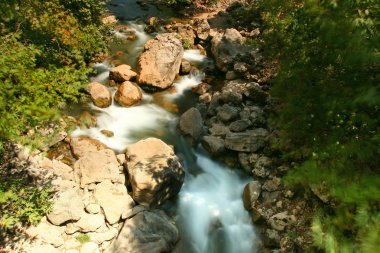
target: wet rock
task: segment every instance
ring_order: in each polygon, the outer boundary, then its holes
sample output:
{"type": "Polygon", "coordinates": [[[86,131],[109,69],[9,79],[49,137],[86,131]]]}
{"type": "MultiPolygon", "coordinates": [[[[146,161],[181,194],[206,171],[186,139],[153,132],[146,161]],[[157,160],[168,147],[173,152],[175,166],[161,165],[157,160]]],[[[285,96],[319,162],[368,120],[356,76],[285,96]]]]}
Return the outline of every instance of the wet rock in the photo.
{"type": "Polygon", "coordinates": [[[84,112],[83,112],[79,118],[79,122],[78,123],[81,129],[86,128],[91,128],[96,126],[97,120],[95,116],[94,116],[90,113],[86,111],[84,112]]]}
{"type": "Polygon", "coordinates": [[[128,158],[127,167],[129,178],[133,192],[133,199],[140,204],[146,206],[156,206],[160,205],[166,200],[176,195],[181,188],[184,180],[184,171],[177,158],[172,148],[160,140],[155,138],[147,138],[129,146],[127,149],[126,154],[128,158]]]}
{"type": "Polygon", "coordinates": [[[211,102],[212,97],[210,93],[206,93],[199,96],[199,102],[207,104],[211,102]]]}
{"type": "Polygon", "coordinates": [[[184,60],[182,60],[180,68],[180,74],[185,75],[189,74],[191,70],[191,65],[188,61],[184,60]]]}
{"type": "Polygon", "coordinates": [[[114,135],[114,133],[112,131],[104,129],[103,128],[100,132],[107,137],[113,137],[114,135]]]}
{"type": "Polygon", "coordinates": [[[246,120],[238,120],[233,122],[229,125],[229,129],[233,132],[241,132],[246,130],[251,124],[251,122],[246,120]]]}
{"type": "Polygon", "coordinates": [[[113,184],[110,180],[106,180],[97,185],[94,191],[94,197],[97,202],[102,208],[107,219],[108,223],[113,224],[119,221],[123,214],[125,214],[130,209],[134,206],[134,202],[127,192],[125,185],[119,184],[113,184]]]}
{"type": "Polygon", "coordinates": [[[207,93],[210,89],[211,87],[212,86],[206,83],[201,83],[195,87],[192,88],[192,91],[197,94],[200,95],[207,93]]]}
{"type": "Polygon", "coordinates": [[[208,19],[197,19],[196,21],[195,19],[195,24],[194,24],[196,28],[195,27],[196,34],[198,39],[202,40],[206,40],[209,38],[210,30],[210,26],[207,20],[208,19]]]}
{"type": "Polygon", "coordinates": [[[180,131],[184,136],[189,137],[192,143],[197,143],[200,138],[202,134],[203,128],[203,120],[199,111],[199,110],[193,107],[188,110],[183,114],[181,115],[178,126],[180,131]]]}
{"type": "Polygon", "coordinates": [[[146,252],[153,253],[170,252],[177,241],[179,236],[178,234],[178,230],[175,225],[163,211],[155,210],[150,211],[142,211],[126,221],[118,237],[105,252],[108,253],[124,253],[128,252],[133,253],[146,252]]]}
{"type": "Polygon", "coordinates": [[[122,106],[127,107],[131,106],[140,102],[142,98],[142,93],[140,89],[136,84],[132,82],[126,81],[121,84],[118,88],[114,98],[117,103],[122,106]]]}
{"type": "Polygon", "coordinates": [[[218,109],[220,106],[221,99],[220,94],[221,93],[214,93],[210,102],[207,113],[209,115],[216,115],[217,111],[217,107],[218,109]]]}
{"type": "Polygon", "coordinates": [[[184,48],[187,49],[191,49],[194,45],[194,41],[196,36],[191,26],[187,24],[183,25],[184,24],[177,23],[174,28],[177,32],[180,37],[184,48]]]}
{"type": "Polygon", "coordinates": [[[264,129],[260,128],[252,130],[249,130],[245,132],[237,133],[231,133],[231,132],[226,135],[225,143],[225,147],[228,149],[243,152],[255,152],[261,149],[265,146],[266,138],[268,135],[268,131],[264,129]]]}
{"type": "Polygon", "coordinates": [[[269,94],[261,88],[259,84],[255,83],[250,83],[247,85],[247,89],[244,95],[251,99],[254,102],[262,105],[267,103],[267,100],[269,96],[269,94]]]}
{"type": "Polygon", "coordinates": [[[231,121],[235,119],[239,116],[239,108],[224,104],[224,105],[218,108],[217,111],[217,115],[219,119],[223,122],[227,122],[231,121]]]}
{"type": "Polygon", "coordinates": [[[123,82],[131,80],[137,76],[137,73],[133,71],[129,65],[123,64],[121,65],[120,65],[111,69],[109,75],[110,80],[113,80],[117,82],[123,82]]]}
{"type": "Polygon", "coordinates": [[[76,190],[72,189],[68,189],[68,190],[63,192],[59,194],[57,199],[54,203],[52,211],[47,215],[47,217],[51,223],[58,226],[68,221],[76,221],[80,219],[84,211],[84,205],[81,198],[76,190]]]}
{"type": "Polygon", "coordinates": [[[255,203],[258,199],[260,195],[261,191],[261,185],[259,181],[252,181],[246,185],[243,192],[243,198],[244,208],[249,211],[250,210],[251,210],[255,203]]]}
{"type": "Polygon", "coordinates": [[[87,136],[81,136],[79,137],[72,137],[70,141],[71,150],[72,150],[74,156],[79,159],[88,153],[96,151],[103,150],[107,148],[108,147],[99,141],[91,138],[87,136]]]}
{"type": "Polygon", "coordinates": [[[296,219],[294,215],[288,215],[288,213],[286,212],[281,212],[270,217],[269,222],[272,228],[278,231],[283,231],[285,228],[286,227],[295,223],[296,219]]]}
{"type": "Polygon", "coordinates": [[[95,82],[89,84],[89,92],[91,99],[95,105],[102,108],[110,106],[112,102],[111,92],[103,85],[99,83],[95,82]]]}
{"type": "Polygon", "coordinates": [[[202,139],[202,144],[205,149],[212,155],[218,155],[224,152],[225,151],[224,144],[224,140],[214,136],[204,136],[202,139]]]}
{"type": "Polygon", "coordinates": [[[164,89],[170,87],[179,71],[182,58],[184,52],[181,41],[177,38],[175,34],[166,33],[158,35],[153,39],[148,41],[144,46],[144,50],[139,59],[139,65],[141,70],[138,81],[141,84],[143,84],[157,88],[164,89]]]}
{"type": "Polygon", "coordinates": [[[228,66],[233,62],[236,55],[242,50],[244,39],[241,35],[237,30],[232,28],[233,29],[227,29],[224,34],[217,33],[212,39],[211,44],[211,50],[216,62],[217,67],[222,71],[226,72],[228,70],[228,66]]]}
{"type": "Polygon", "coordinates": [[[74,175],[77,182],[80,182],[80,186],[83,188],[88,184],[100,182],[109,179],[114,182],[118,182],[119,172],[119,164],[113,151],[108,149],[97,151],[88,153],[77,161],[74,165],[74,175]]]}

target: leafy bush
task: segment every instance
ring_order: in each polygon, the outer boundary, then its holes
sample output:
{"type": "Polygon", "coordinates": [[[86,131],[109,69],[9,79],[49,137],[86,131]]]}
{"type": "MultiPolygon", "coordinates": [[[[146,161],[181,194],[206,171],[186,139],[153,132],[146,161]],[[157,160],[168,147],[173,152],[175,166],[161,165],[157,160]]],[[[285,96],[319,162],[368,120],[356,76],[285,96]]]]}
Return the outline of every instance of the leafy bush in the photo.
{"type": "MultiPolygon", "coordinates": [[[[7,150],[3,148],[8,141],[14,142],[31,141],[24,137],[29,130],[38,126],[45,126],[58,118],[61,110],[68,104],[77,102],[83,97],[85,85],[91,70],[88,65],[92,58],[105,50],[108,40],[108,27],[101,23],[104,2],[96,0],[9,0],[0,2],[0,140],[0,153],[6,155],[7,150]]],[[[19,222],[23,224],[36,223],[51,208],[48,200],[49,192],[47,188],[40,188],[28,183],[24,177],[9,175],[6,161],[0,161],[0,227],[10,228],[19,222]]]]}
{"type": "Polygon", "coordinates": [[[265,33],[266,53],[281,63],[272,90],[272,95],[279,100],[278,112],[272,119],[272,123],[280,132],[281,138],[280,147],[284,153],[284,159],[295,161],[299,164],[287,177],[288,183],[308,188],[312,185],[325,185],[328,194],[332,197],[334,205],[326,205],[316,218],[313,227],[316,245],[328,252],[372,252],[380,241],[380,237],[377,232],[379,228],[380,178],[379,174],[380,154],[380,13],[380,2],[373,0],[360,1],[348,0],[327,1],[307,0],[296,0],[286,1],[271,0],[259,2],[266,27],[265,33]]]}
{"type": "Polygon", "coordinates": [[[21,223],[22,225],[37,224],[45,214],[51,210],[52,204],[50,197],[50,192],[49,188],[38,188],[32,185],[28,185],[24,180],[20,179],[18,180],[10,179],[4,180],[3,177],[0,181],[0,210],[1,214],[0,221],[0,228],[7,230],[13,227],[16,223],[21,223]]]}

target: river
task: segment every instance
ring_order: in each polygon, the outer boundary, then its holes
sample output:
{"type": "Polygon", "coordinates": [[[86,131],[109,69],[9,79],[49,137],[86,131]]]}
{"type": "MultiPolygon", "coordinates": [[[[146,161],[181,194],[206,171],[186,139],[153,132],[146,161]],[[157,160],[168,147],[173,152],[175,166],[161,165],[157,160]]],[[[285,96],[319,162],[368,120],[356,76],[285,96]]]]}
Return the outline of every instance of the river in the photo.
{"type": "MultiPolygon", "coordinates": [[[[201,71],[183,77],[175,82],[174,89],[153,94],[143,93],[143,101],[138,105],[127,108],[118,106],[115,102],[108,108],[100,108],[90,105],[92,112],[97,116],[97,126],[89,129],[78,129],[73,132],[72,136],[88,135],[104,143],[116,151],[121,152],[130,144],[148,137],[156,137],[175,147],[175,151],[181,159],[186,172],[185,182],[177,198],[166,203],[163,207],[175,220],[180,230],[180,240],[172,252],[179,253],[238,253],[255,252],[256,235],[249,214],[244,209],[241,197],[245,185],[249,181],[249,177],[210,158],[201,146],[193,147],[181,136],[176,127],[180,114],[196,103],[196,96],[191,92],[191,88],[202,82],[203,75],[201,71]],[[114,137],[106,137],[99,131],[103,129],[112,130],[114,137]]],[[[112,0],[107,6],[110,12],[121,19],[120,23],[126,25],[136,31],[137,39],[133,42],[123,39],[123,33],[116,31],[115,33],[121,40],[112,44],[111,49],[112,53],[123,52],[122,56],[117,60],[132,66],[135,70],[138,56],[142,51],[144,43],[154,36],[144,32],[143,20],[150,16],[169,16],[173,13],[164,12],[151,5],[143,7],[134,1],[126,0],[112,0]]],[[[196,50],[185,50],[184,58],[201,69],[212,60],[202,55],[196,50]]],[[[105,61],[94,66],[98,73],[92,80],[103,83],[108,82],[108,74],[113,62],[105,61]]],[[[117,89],[109,88],[114,93],[117,89]]]]}

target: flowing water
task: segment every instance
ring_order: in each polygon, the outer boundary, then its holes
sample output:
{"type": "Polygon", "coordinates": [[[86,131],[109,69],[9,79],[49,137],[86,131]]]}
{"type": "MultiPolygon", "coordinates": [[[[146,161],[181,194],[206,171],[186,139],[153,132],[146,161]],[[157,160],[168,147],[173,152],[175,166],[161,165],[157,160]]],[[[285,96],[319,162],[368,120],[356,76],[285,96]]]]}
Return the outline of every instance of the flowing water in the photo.
{"type": "MultiPolygon", "coordinates": [[[[77,129],[73,132],[72,136],[88,135],[104,143],[112,149],[121,152],[130,144],[148,137],[157,137],[174,146],[177,154],[181,159],[186,172],[185,182],[177,198],[165,205],[166,210],[173,215],[179,227],[181,239],[172,252],[179,253],[238,253],[255,252],[255,232],[248,213],[244,209],[241,197],[243,189],[249,179],[238,172],[211,159],[201,147],[194,148],[187,143],[178,132],[176,127],[180,113],[192,106],[197,98],[191,93],[191,87],[195,86],[201,82],[203,75],[202,70],[183,77],[174,83],[174,89],[153,94],[143,93],[143,99],[141,103],[129,108],[123,108],[114,103],[109,108],[100,108],[90,105],[92,112],[97,116],[97,126],[89,129],[77,129]],[[104,129],[111,130],[115,135],[109,138],[103,135],[100,131],[104,129]]],[[[110,10],[118,16],[123,16],[123,23],[136,30],[137,40],[130,42],[126,41],[111,46],[114,52],[119,51],[126,52],[121,61],[136,67],[136,60],[143,47],[144,43],[151,37],[143,31],[143,26],[136,18],[141,17],[145,18],[153,8],[153,13],[159,13],[158,9],[151,7],[142,9],[134,1],[111,1],[110,10]],[[135,8],[132,12],[130,8],[135,8]]],[[[209,63],[210,59],[202,55],[196,50],[185,50],[184,58],[201,69],[209,63]]],[[[93,66],[99,73],[91,80],[103,83],[107,82],[111,63],[107,61],[93,66]]],[[[119,32],[114,32],[118,37],[123,38],[124,34],[119,32]]],[[[110,87],[113,94],[116,90],[110,87]]]]}

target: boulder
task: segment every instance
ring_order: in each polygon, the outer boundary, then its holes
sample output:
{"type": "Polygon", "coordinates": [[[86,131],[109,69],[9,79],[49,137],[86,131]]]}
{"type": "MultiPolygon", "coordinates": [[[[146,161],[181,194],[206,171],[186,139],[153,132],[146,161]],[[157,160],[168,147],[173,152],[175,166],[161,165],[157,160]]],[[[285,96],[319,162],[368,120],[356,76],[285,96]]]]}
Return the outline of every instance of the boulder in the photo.
{"type": "Polygon", "coordinates": [[[73,169],[69,166],[64,163],[57,160],[53,160],[52,163],[53,170],[55,175],[62,178],[64,180],[74,180],[73,169]]]}
{"type": "Polygon", "coordinates": [[[139,59],[139,64],[141,71],[138,80],[139,83],[161,89],[167,88],[171,86],[176,76],[179,72],[180,66],[184,51],[181,41],[176,36],[176,34],[170,33],[158,34],[154,39],[149,40],[144,46],[144,50],[139,59]]]}
{"type": "Polygon", "coordinates": [[[224,138],[230,132],[228,127],[222,124],[218,123],[213,123],[211,127],[209,130],[210,134],[214,136],[219,136],[224,138]]]}
{"type": "Polygon", "coordinates": [[[153,210],[149,211],[143,211],[138,213],[130,219],[126,221],[120,233],[117,238],[105,252],[108,253],[152,253],[171,252],[179,237],[178,230],[175,225],[163,211],[159,210],[153,210]]]}
{"type": "Polygon", "coordinates": [[[212,39],[211,44],[211,51],[213,55],[216,62],[217,67],[222,71],[227,72],[229,67],[234,61],[234,59],[240,51],[242,51],[244,39],[240,33],[235,29],[231,28],[226,30],[224,34],[219,33],[215,35],[212,39]]]}
{"type": "Polygon", "coordinates": [[[141,101],[142,97],[142,93],[139,87],[134,83],[127,81],[121,84],[118,88],[116,93],[115,94],[115,101],[122,106],[127,107],[131,106],[141,101]]]}
{"type": "Polygon", "coordinates": [[[133,207],[134,203],[133,199],[129,196],[125,185],[121,184],[112,184],[111,180],[106,180],[97,185],[94,191],[94,197],[97,202],[102,208],[107,219],[108,223],[113,224],[119,221],[123,214],[127,213],[127,211],[133,207]]]}
{"type": "Polygon", "coordinates": [[[61,251],[53,246],[49,244],[46,244],[42,245],[36,245],[31,247],[29,252],[32,253],[42,253],[40,252],[47,253],[61,253],[61,251]]]}
{"type": "Polygon", "coordinates": [[[149,206],[156,206],[161,204],[166,200],[176,195],[181,188],[184,180],[184,171],[182,167],[174,153],[173,149],[162,141],[155,138],[148,138],[131,145],[126,149],[127,161],[127,167],[130,183],[132,187],[133,193],[132,195],[134,200],[142,205],[149,206]]]}
{"type": "Polygon", "coordinates": [[[224,144],[224,140],[223,140],[220,138],[213,136],[204,136],[202,139],[202,144],[205,149],[212,155],[217,155],[222,153],[225,151],[224,144]]]}
{"type": "Polygon", "coordinates": [[[196,34],[198,39],[203,40],[207,40],[209,36],[210,32],[210,26],[207,20],[208,19],[199,19],[195,21],[195,25],[196,29],[195,28],[196,34]]]}
{"type": "Polygon", "coordinates": [[[81,197],[75,189],[69,189],[59,194],[57,199],[54,204],[51,212],[47,216],[48,220],[53,224],[58,226],[68,221],[76,221],[80,219],[84,211],[84,205],[82,201],[81,197]]]}
{"type": "Polygon", "coordinates": [[[104,225],[105,225],[105,220],[103,215],[101,214],[93,214],[83,213],[79,221],[75,223],[74,224],[75,227],[77,227],[79,231],[84,232],[93,232],[97,230],[100,227],[104,225]]]}
{"type": "Polygon", "coordinates": [[[193,92],[199,94],[197,95],[202,95],[206,93],[211,89],[211,85],[208,84],[203,82],[196,86],[192,88],[192,90],[193,92]]]}
{"type": "Polygon", "coordinates": [[[180,73],[183,75],[189,74],[191,70],[191,64],[187,61],[186,60],[182,60],[180,67],[180,73]]]}
{"type": "Polygon", "coordinates": [[[239,108],[231,106],[227,104],[224,104],[224,105],[218,108],[217,109],[217,115],[219,119],[223,122],[227,122],[231,121],[235,119],[239,116],[239,108]]]}
{"type": "Polygon", "coordinates": [[[102,143],[99,141],[91,138],[87,136],[81,136],[79,137],[72,137],[70,141],[70,144],[73,155],[78,159],[82,157],[88,153],[91,152],[107,149],[107,146],[102,143]]]}
{"type": "Polygon", "coordinates": [[[264,91],[261,86],[257,83],[252,82],[247,84],[246,90],[243,94],[257,104],[262,105],[266,104],[269,96],[268,92],[264,91]]]}
{"type": "Polygon", "coordinates": [[[30,236],[35,237],[46,243],[48,243],[56,247],[58,247],[64,244],[64,241],[62,237],[63,230],[61,227],[55,226],[47,222],[45,218],[35,227],[29,227],[27,231],[30,236]]]}
{"type": "Polygon", "coordinates": [[[269,134],[268,131],[262,128],[257,128],[257,129],[245,131],[246,132],[235,133],[231,133],[231,132],[226,135],[225,143],[225,147],[228,149],[236,151],[245,152],[255,152],[264,147],[266,142],[266,138],[269,134]]]}
{"type": "Polygon", "coordinates": [[[188,110],[183,114],[181,115],[178,126],[180,131],[184,136],[189,137],[192,143],[197,143],[200,138],[202,134],[203,126],[203,120],[200,113],[198,109],[193,107],[188,110]]]}
{"type": "Polygon", "coordinates": [[[123,64],[121,65],[120,65],[111,69],[109,75],[110,80],[113,80],[117,82],[123,82],[131,80],[137,76],[137,73],[133,71],[129,65],[123,64]]]}
{"type": "Polygon", "coordinates": [[[249,211],[250,211],[259,197],[261,192],[261,185],[259,181],[250,181],[245,187],[243,193],[243,198],[244,208],[249,211]]]}
{"type": "Polygon", "coordinates": [[[74,167],[74,175],[77,182],[80,182],[80,186],[83,188],[88,184],[100,182],[109,179],[114,182],[117,182],[119,177],[119,163],[113,151],[108,149],[103,149],[105,150],[96,151],[88,153],[77,161],[75,162],[74,167]]]}
{"type": "Polygon", "coordinates": [[[89,84],[89,89],[88,91],[90,95],[91,99],[95,105],[102,108],[110,106],[112,102],[112,98],[111,93],[107,88],[107,87],[101,84],[96,82],[93,82],[89,84]]]}
{"type": "Polygon", "coordinates": [[[246,130],[251,124],[252,123],[248,120],[238,120],[233,122],[229,125],[229,129],[233,132],[241,132],[246,130]]]}

